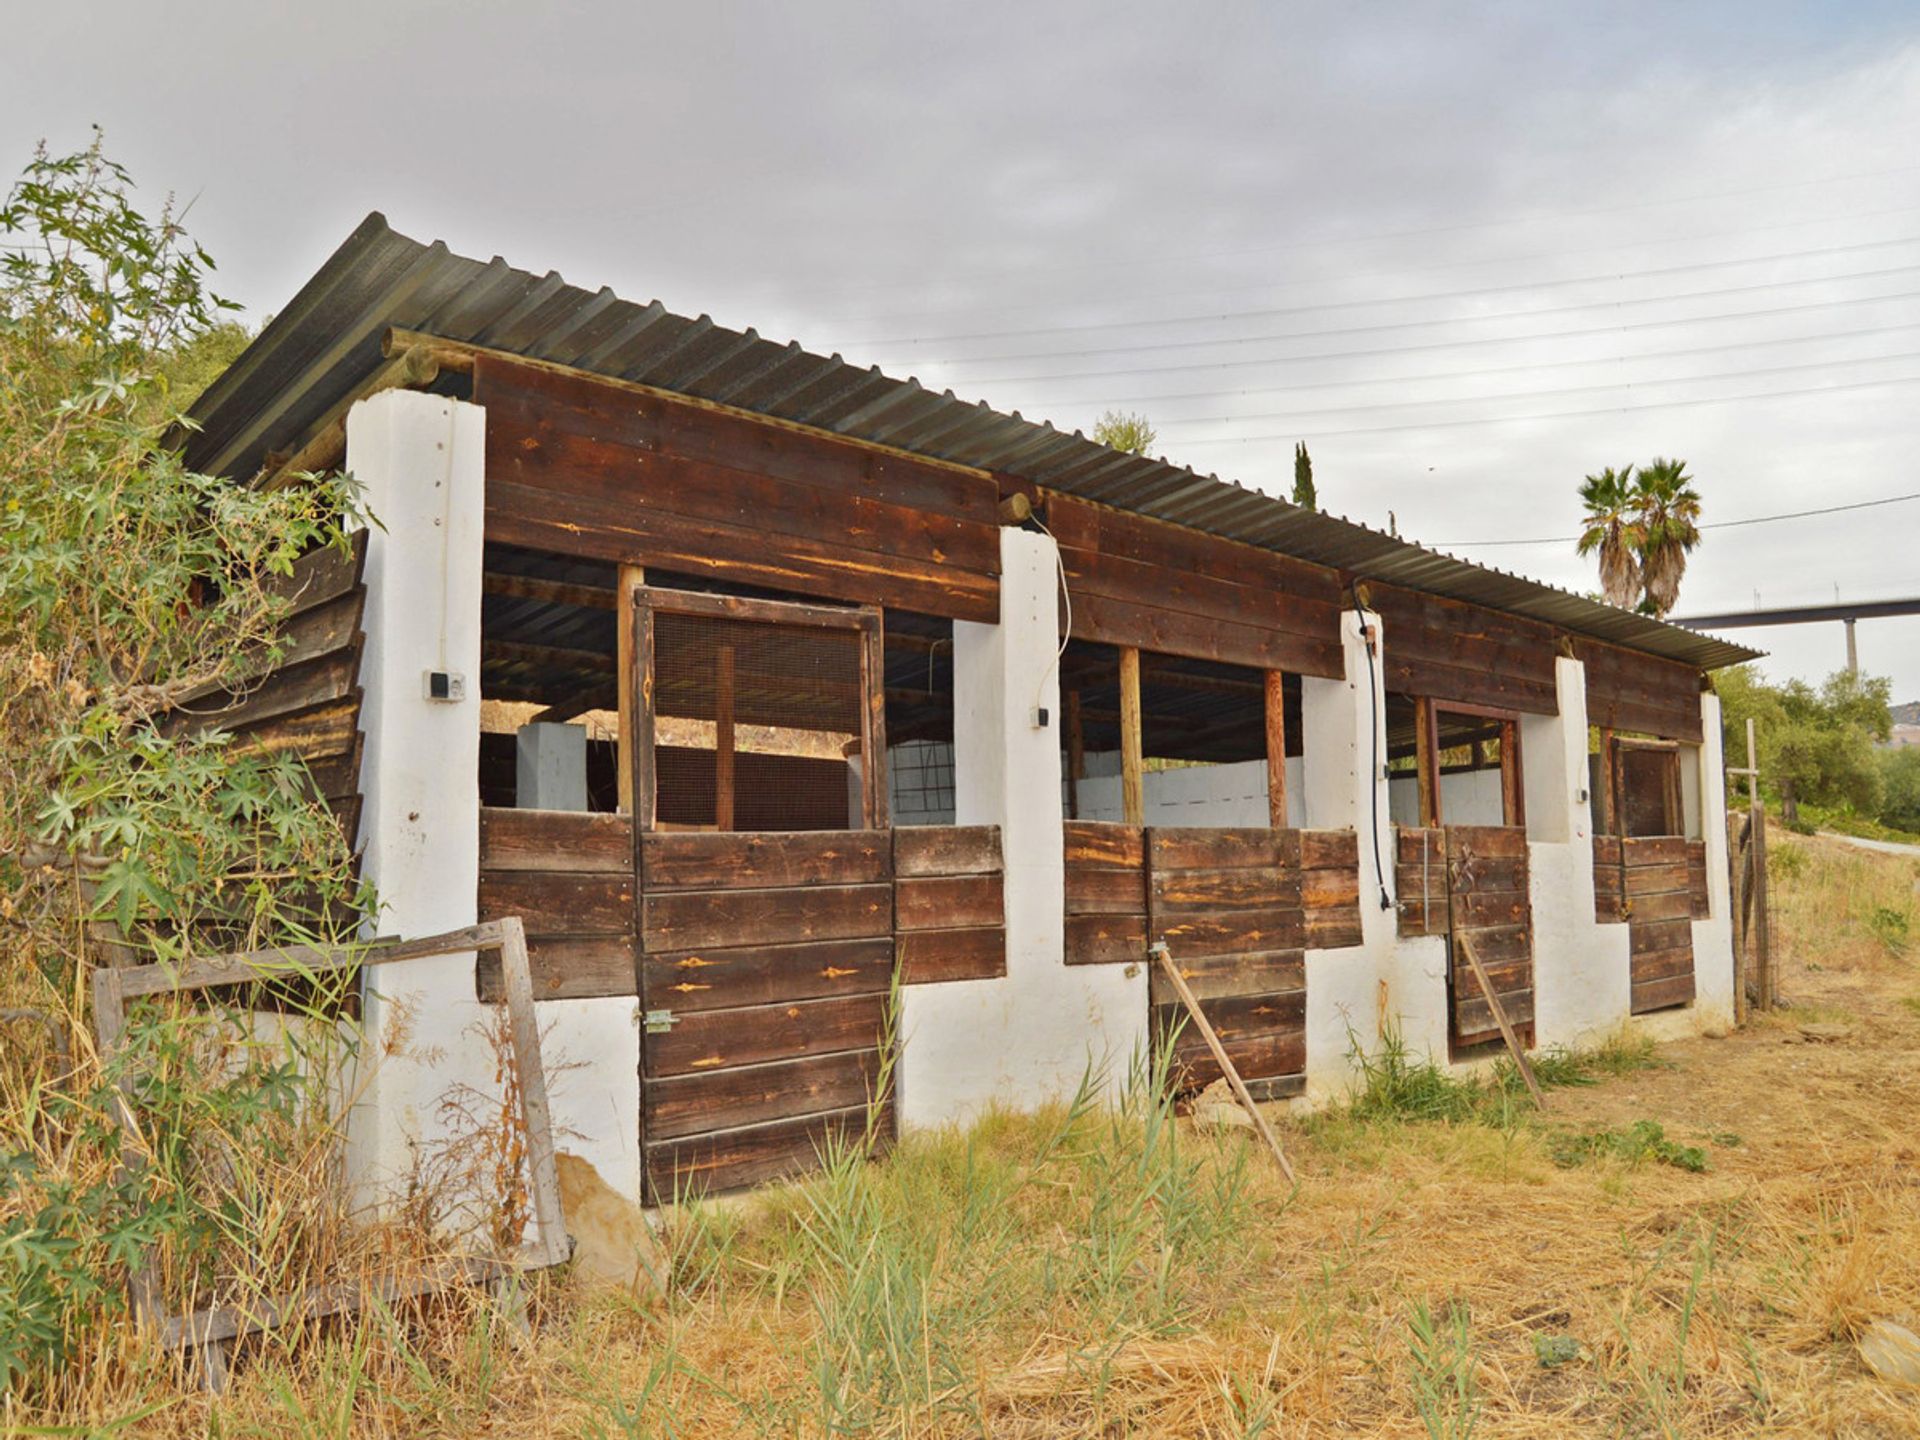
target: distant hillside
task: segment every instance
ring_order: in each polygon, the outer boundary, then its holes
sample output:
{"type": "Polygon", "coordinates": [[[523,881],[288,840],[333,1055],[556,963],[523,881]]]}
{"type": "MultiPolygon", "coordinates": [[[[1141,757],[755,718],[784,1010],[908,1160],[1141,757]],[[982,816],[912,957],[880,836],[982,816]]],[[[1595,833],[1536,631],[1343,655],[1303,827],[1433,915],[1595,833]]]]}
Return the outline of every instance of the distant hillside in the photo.
{"type": "Polygon", "coordinates": [[[1897,725],[1920,725],[1920,700],[1897,705],[1891,708],[1892,722],[1897,725]]]}

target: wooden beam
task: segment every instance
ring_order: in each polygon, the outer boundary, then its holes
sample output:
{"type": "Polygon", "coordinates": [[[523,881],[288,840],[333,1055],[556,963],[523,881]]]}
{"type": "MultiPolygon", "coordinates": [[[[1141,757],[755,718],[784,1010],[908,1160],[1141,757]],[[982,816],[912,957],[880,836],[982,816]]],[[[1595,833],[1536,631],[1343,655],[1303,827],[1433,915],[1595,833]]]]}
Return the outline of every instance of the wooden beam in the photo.
{"type": "Polygon", "coordinates": [[[1415,699],[1417,785],[1419,794],[1420,825],[1425,829],[1440,824],[1439,775],[1436,724],[1433,702],[1425,697],[1415,699]]]}
{"type": "Polygon", "coordinates": [[[613,610],[619,605],[618,589],[548,580],[543,578],[500,572],[485,572],[483,579],[483,593],[594,609],[613,610]]]}
{"type": "Polygon", "coordinates": [[[1071,688],[1063,697],[1064,718],[1066,733],[1066,769],[1067,819],[1079,819],[1078,782],[1084,777],[1084,740],[1080,691],[1071,688]]]}
{"type": "Polygon", "coordinates": [[[1140,679],[1140,653],[1136,647],[1126,646],[1119,649],[1120,728],[1121,733],[1123,821],[1131,825],[1144,825],[1143,748],[1140,679]]]}
{"type": "Polygon", "coordinates": [[[1615,737],[1612,727],[1600,727],[1599,732],[1599,793],[1597,797],[1599,814],[1598,834],[1616,835],[1616,806],[1615,737]]]}
{"type": "Polygon", "coordinates": [[[580,672],[601,672],[612,675],[619,669],[618,659],[595,651],[491,638],[482,641],[483,659],[548,666],[580,672]]]}
{"type": "Polygon", "coordinates": [[[735,806],[735,740],[734,734],[735,650],[731,645],[723,645],[716,648],[715,733],[715,829],[724,832],[734,830],[735,806]]]}
{"type": "Polygon", "coordinates": [[[1269,670],[1265,677],[1265,713],[1269,812],[1270,826],[1277,829],[1288,827],[1286,759],[1286,718],[1283,671],[1269,670]]]}
{"type": "Polygon", "coordinates": [[[638,620],[636,596],[645,583],[643,566],[621,565],[617,577],[617,657],[616,674],[619,739],[617,755],[617,802],[620,813],[635,814],[635,750],[639,740],[636,709],[640,686],[646,682],[637,669],[636,625],[638,620]]]}
{"type": "Polygon", "coordinates": [[[884,616],[878,608],[863,611],[870,621],[862,630],[861,679],[866,691],[862,767],[865,824],[867,829],[884,830],[890,826],[890,801],[887,762],[884,616]]]}
{"type": "Polygon", "coordinates": [[[1016,492],[1001,499],[998,508],[998,517],[1002,526],[1018,526],[1031,517],[1033,510],[1031,497],[1023,492],[1016,492]]]}
{"type": "Polygon", "coordinates": [[[1509,826],[1524,827],[1525,813],[1521,745],[1517,720],[1503,721],[1500,740],[1501,748],[1501,780],[1504,823],[1509,826]]]}
{"type": "Polygon", "coordinates": [[[346,416],[357,401],[392,388],[424,388],[437,380],[441,367],[433,356],[425,353],[410,352],[392,357],[362,385],[353,390],[325,413],[298,447],[284,456],[268,456],[255,483],[267,491],[285,487],[301,474],[322,472],[340,467],[346,453],[346,416]]]}

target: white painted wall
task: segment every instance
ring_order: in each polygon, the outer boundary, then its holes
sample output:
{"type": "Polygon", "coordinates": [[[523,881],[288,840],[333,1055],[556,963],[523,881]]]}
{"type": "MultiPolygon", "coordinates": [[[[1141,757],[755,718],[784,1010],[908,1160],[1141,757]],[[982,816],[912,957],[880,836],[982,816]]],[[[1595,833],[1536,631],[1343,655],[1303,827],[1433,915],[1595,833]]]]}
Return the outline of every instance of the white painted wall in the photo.
{"type": "MultiPolygon", "coordinates": [[[[1505,814],[1500,769],[1443,773],[1440,778],[1441,814],[1446,824],[1494,826],[1503,824],[1505,814]]],[[[1412,827],[1419,826],[1419,797],[1417,776],[1396,774],[1389,782],[1389,814],[1395,824],[1412,827]]],[[[1526,762],[1523,743],[1523,769],[1526,762]]]]}
{"type": "MultiPolygon", "coordinates": [[[[1265,827],[1269,823],[1267,762],[1259,761],[1183,766],[1143,773],[1144,820],[1147,825],[1216,827],[1265,827]]],[[[1088,775],[1078,783],[1079,819],[1118,822],[1124,818],[1118,752],[1099,752],[1086,755],[1088,775]]],[[[1287,760],[1288,824],[1297,827],[1306,825],[1303,758],[1291,757],[1287,760]]]]}
{"type": "Polygon", "coordinates": [[[1065,966],[1060,742],[1056,729],[1031,724],[1036,705],[1059,717],[1057,553],[1049,536],[1002,528],[1001,623],[955,623],[955,751],[956,823],[1000,825],[1005,859],[1007,976],[904,987],[898,1083],[901,1124],[912,1129],[963,1121],[996,1104],[1022,1111],[1072,1094],[1089,1065],[1105,1067],[1111,1096],[1147,1043],[1147,982],[1143,966],[1065,966]]]}
{"type": "MultiPolygon", "coordinates": [[[[485,414],[477,405],[395,389],[354,405],[347,420],[347,463],[378,522],[369,533],[364,653],[362,862],[381,899],[378,934],[417,937],[475,923],[477,902],[479,693],[485,414]],[[465,676],[468,698],[455,704],[425,700],[424,675],[445,668],[465,676]]],[[[490,1033],[497,1012],[477,1000],[470,952],[378,967],[367,976],[360,1098],[349,1119],[348,1167],[364,1204],[390,1202],[462,1127],[448,1105],[466,1096],[499,1103],[490,1033]]],[[[631,998],[539,1003],[537,1007],[560,1147],[585,1154],[616,1189],[638,1195],[638,1032],[631,998]]]]}

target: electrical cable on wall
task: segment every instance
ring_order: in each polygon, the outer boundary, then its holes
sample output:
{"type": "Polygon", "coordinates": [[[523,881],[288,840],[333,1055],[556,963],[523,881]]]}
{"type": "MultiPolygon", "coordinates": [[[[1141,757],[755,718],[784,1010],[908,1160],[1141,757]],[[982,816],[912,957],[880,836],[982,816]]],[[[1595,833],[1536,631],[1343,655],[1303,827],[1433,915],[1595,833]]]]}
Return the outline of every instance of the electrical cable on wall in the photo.
{"type": "Polygon", "coordinates": [[[1058,671],[1072,633],[1072,617],[1071,600],[1064,563],[1057,540],[1036,513],[1027,517],[1032,524],[1054,541],[1056,565],[1064,614],[1059,645],[1048,670],[1042,674],[1038,682],[1030,713],[1037,714],[1041,712],[1045,686],[1049,677],[1058,671]]]}
{"type": "Polygon", "coordinates": [[[1372,847],[1382,910],[1390,910],[1393,904],[1385,880],[1380,848],[1381,839],[1379,800],[1382,765],[1380,750],[1384,722],[1374,665],[1375,641],[1360,601],[1357,582],[1350,592],[1354,610],[1366,648],[1370,698],[1369,726],[1372,738],[1372,767],[1369,777],[1372,823],[1372,847]]]}

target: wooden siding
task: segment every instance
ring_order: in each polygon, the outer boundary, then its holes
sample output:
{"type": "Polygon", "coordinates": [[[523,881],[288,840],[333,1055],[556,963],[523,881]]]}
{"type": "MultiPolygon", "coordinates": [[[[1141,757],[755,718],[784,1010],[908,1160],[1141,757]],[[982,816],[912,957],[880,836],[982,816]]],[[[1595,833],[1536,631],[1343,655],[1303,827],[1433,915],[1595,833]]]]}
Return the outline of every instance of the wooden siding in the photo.
{"type": "Polygon", "coordinates": [[[1689,665],[1583,638],[1576,643],[1576,654],[1584,665],[1589,723],[1603,728],[1644,733],[1666,739],[1696,744],[1702,742],[1701,673],[1689,665]]]}
{"type": "Polygon", "coordinates": [[[1362,943],[1360,911],[1360,855],[1354,830],[1305,829],[1298,831],[1301,843],[1302,900],[1306,923],[1306,944],[1309,949],[1334,949],[1354,947],[1362,943]]]}
{"type": "Polygon", "coordinates": [[[1396,826],[1396,867],[1397,933],[1402,937],[1448,934],[1449,928],[1446,837],[1443,828],[1396,826]]]}
{"type": "Polygon", "coordinates": [[[1629,933],[1632,1014],[1689,1004],[1695,996],[1691,921],[1706,910],[1705,844],[1678,837],[1594,837],[1596,919],[1603,923],[1626,923],[1629,933]]]}
{"type": "Polygon", "coordinates": [[[1453,1042],[1462,1046],[1487,1043],[1501,1038],[1492,1011],[1461,948],[1462,940],[1472,947],[1516,1032],[1531,1026],[1534,1017],[1533,952],[1529,888],[1529,851],[1524,827],[1444,826],[1447,851],[1448,927],[1450,938],[1453,1042]]]}
{"type": "Polygon", "coordinates": [[[1482,607],[1383,584],[1371,584],[1372,607],[1382,618],[1382,663],[1387,690],[1439,700],[1544,714],[1557,714],[1556,660],[1559,649],[1552,627],[1482,607]]]}
{"type": "Polygon", "coordinates": [[[172,733],[226,733],[234,737],[229,753],[237,756],[295,754],[306,763],[315,792],[336,813],[349,844],[356,843],[362,793],[360,766],[362,749],[360,663],[364,639],[366,531],[360,531],[346,550],[330,548],[313,552],[296,561],[290,575],[269,580],[265,588],[291,602],[282,632],[285,647],[269,673],[235,689],[196,692],[164,724],[172,733]]]}
{"type": "Polygon", "coordinates": [[[1006,975],[1003,859],[998,826],[963,827],[904,827],[893,830],[894,915],[896,960],[901,984],[993,978],[1006,975]]]}
{"type": "Polygon", "coordinates": [[[1147,883],[1145,863],[1145,833],[1142,827],[1095,821],[1068,821],[1064,823],[1065,895],[1065,959],[1068,964],[1145,963],[1147,944],[1147,883]]]}
{"type": "Polygon", "coordinates": [[[488,408],[486,538],[556,552],[844,600],[888,604],[932,615],[993,623],[998,622],[998,485],[983,473],[845,442],[828,434],[763,422],[693,403],[484,356],[474,362],[474,400],[488,408]]]}
{"type": "MultiPolygon", "coordinates": [[[[812,1168],[826,1135],[865,1125],[867,1097],[878,1080],[894,947],[893,835],[886,831],[765,834],[652,832],[641,835],[641,1004],[648,1013],[671,1012],[642,1036],[642,1134],[648,1195],[656,1203],[691,1193],[732,1189],[812,1168]]],[[[891,1133],[890,1105],[880,1123],[891,1133]]]]}
{"type": "Polygon", "coordinates": [[[1340,593],[1337,573],[1310,563],[1050,492],[1047,498],[1047,522],[1058,543],[1072,601],[1072,638],[1136,647],[1147,651],[1331,678],[1344,674],[1339,634],[1340,593]]]}
{"type": "MultiPolygon", "coordinates": [[[[633,828],[628,816],[582,812],[483,808],[481,812],[478,916],[483,921],[519,915],[526,925],[530,968],[536,1001],[635,994],[637,958],[633,828]]],[[[490,1004],[504,1001],[498,953],[482,953],[475,973],[479,997],[490,1004]]]]}
{"type": "MultiPolygon", "coordinates": [[[[1252,1082],[1305,1073],[1305,915],[1302,905],[1301,836],[1297,830],[1150,828],[1146,833],[1150,935],[1165,944],[1242,1078],[1252,1082]]],[[[1149,976],[1155,1046],[1171,1046],[1180,1089],[1199,1089],[1221,1074],[1202,1037],[1189,1021],[1171,985],[1156,964],[1149,976]]]]}

